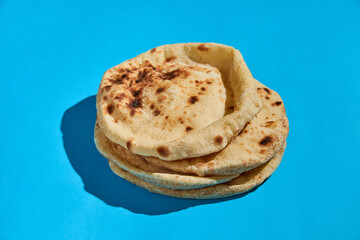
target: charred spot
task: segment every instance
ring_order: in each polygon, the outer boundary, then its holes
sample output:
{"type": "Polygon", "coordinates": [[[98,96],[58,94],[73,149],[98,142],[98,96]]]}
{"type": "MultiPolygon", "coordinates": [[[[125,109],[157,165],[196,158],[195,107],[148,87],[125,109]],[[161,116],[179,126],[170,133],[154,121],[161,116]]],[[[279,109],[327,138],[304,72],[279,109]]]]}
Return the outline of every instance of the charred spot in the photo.
{"type": "Polygon", "coordinates": [[[176,59],[178,57],[175,56],[170,57],[166,58],[165,62],[170,62],[176,59]]]}
{"type": "Polygon", "coordinates": [[[156,51],[156,47],[152,49],[151,48],[150,52],[153,53],[156,51]]]}
{"type": "Polygon", "coordinates": [[[163,146],[159,146],[157,149],[158,154],[163,157],[165,157],[165,158],[170,156],[170,152],[168,148],[169,147],[163,146]]]}
{"type": "Polygon", "coordinates": [[[107,106],[107,110],[110,115],[113,113],[114,109],[114,106],[115,105],[111,104],[107,106]]]}
{"type": "Polygon", "coordinates": [[[130,116],[134,116],[136,112],[134,109],[131,109],[130,114],[130,116]]]}
{"type": "Polygon", "coordinates": [[[156,91],[156,93],[160,93],[164,91],[166,89],[164,88],[158,88],[156,91]]]}
{"type": "Polygon", "coordinates": [[[156,109],[153,113],[154,116],[157,116],[162,112],[158,109],[156,109]]]}
{"type": "Polygon", "coordinates": [[[165,119],[168,119],[169,117],[170,116],[166,116],[165,119]]]}
{"type": "Polygon", "coordinates": [[[282,102],[280,101],[276,101],[278,102],[273,103],[278,106],[282,104],[282,102]]]}
{"type": "Polygon", "coordinates": [[[131,101],[130,106],[132,108],[140,108],[141,106],[141,100],[139,99],[135,99],[131,101]]]}
{"type": "Polygon", "coordinates": [[[153,110],[155,106],[153,105],[155,104],[151,104],[150,106],[150,110],[151,108],[153,110]]]}
{"type": "Polygon", "coordinates": [[[275,122],[273,121],[268,121],[265,123],[265,127],[269,127],[273,125],[275,122]]]}
{"type": "Polygon", "coordinates": [[[127,149],[131,151],[132,144],[132,140],[130,140],[126,142],[127,149]]]}
{"type": "Polygon", "coordinates": [[[223,137],[219,135],[217,136],[216,136],[214,140],[215,140],[215,143],[220,144],[222,144],[223,140],[223,137]]]}
{"type": "Polygon", "coordinates": [[[201,91],[205,91],[207,89],[205,87],[201,87],[201,91]]]}
{"type": "Polygon", "coordinates": [[[118,78],[114,79],[109,79],[109,80],[112,84],[116,84],[118,85],[123,84],[123,79],[124,79],[128,76],[126,72],[125,74],[123,74],[116,77],[118,78]]]}
{"type": "Polygon", "coordinates": [[[195,80],[195,83],[198,83],[196,84],[201,83],[197,80],[195,80]]]}
{"type": "Polygon", "coordinates": [[[269,89],[267,88],[263,88],[269,95],[271,93],[269,89]]]}
{"type": "Polygon", "coordinates": [[[121,99],[123,99],[127,96],[123,93],[120,94],[115,97],[116,100],[121,101],[123,100],[121,99]]]}
{"type": "Polygon", "coordinates": [[[131,92],[134,97],[138,97],[141,93],[142,92],[141,89],[139,90],[131,90],[131,92]]]}
{"type": "Polygon", "coordinates": [[[207,51],[210,49],[204,45],[206,44],[200,44],[197,48],[198,50],[203,51],[207,51]]]}
{"type": "Polygon", "coordinates": [[[234,106],[230,106],[229,109],[233,111],[234,110],[234,106]]]}
{"type": "Polygon", "coordinates": [[[164,80],[171,80],[177,77],[181,76],[185,77],[189,75],[189,73],[185,70],[181,69],[178,69],[171,71],[167,73],[165,73],[159,77],[162,78],[164,80]]]}
{"type": "Polygon", "coordinates": [[[263,146],[267,146],[271,144],[273,140],[274,139],[270,136],[265,136],[259,143],[259,145],[263,146]]]}
{"type": "Polygon", "coordinates": [[[109,85],[104,87],[101,89],[105,92],[107,92],[111,89],[112,85],[109,85]]]}
{"type": "Polygon", "coordinates": [[[143,81],[147,74],[147,71],[146,70],[142,70],[144,71],[140,71],[138,74],[138,77],[136,81],[134,82],[138,83],[143,81]]]}
{"type": "Polygon", "coordinates": [[[189,126],[186,127],[186,132],[188,132],[192,130],[193,128],[189,126]]]}
{"type": "Polygon", "coordinates": [[[268,100],[270,99],[268,96],[264,97],[268,100]]]}
{"type": "Polygon", "coordinates": [[[198,97],[196,96],[191,96],[189,99],[189,103],[193,104],[197,102],[198,101],[198,97]]]}

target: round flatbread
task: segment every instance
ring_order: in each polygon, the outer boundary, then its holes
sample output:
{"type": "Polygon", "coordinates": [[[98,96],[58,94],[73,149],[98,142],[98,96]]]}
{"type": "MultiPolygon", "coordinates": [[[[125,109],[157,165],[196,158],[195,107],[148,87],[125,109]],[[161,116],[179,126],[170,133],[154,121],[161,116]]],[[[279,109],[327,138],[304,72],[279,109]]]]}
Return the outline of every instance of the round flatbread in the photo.
{"type": "Polygon", "coordinates": [[[195,175],[178,173],[150,164],[139,156],[134,154],[117,144],[110,141],[102,131],[98,124],[95,125],[95,139],[96,147],[103,156],[118,166],[137,177],[155,185],[175,189],[194,189],[201,188],[218,184],[229,181],[239,175],[239,174],[227,176],[200,177],[195,175]]]}
{"type": "Polygon", "coordinates": [[[110,167],[114,173],[123,178],[136,185],[146,189],[152,192],[161,194],[180,198],[201,199],[214,199],[232,196],[244,193],[249,191],[262,183],[273,173],[280,163],[285,149],[285,144],[282,149],[269,161],[258,167],[247,172],[242,173],[240,176],[226,183],[224,183],[213,186],[198,189],[188,190],[181,190],[169,189],[164,187],[160,187],[147,182],[135,176],[119,167],[119,166],[111,161],[109,161],[110,167]]]}
{"type": "Polygon", "coordinates": [[[281,148],[285,141],[288,134],[289,128],[288,120],[286,116],[284,105],[280,96],[274,91],[268,88],[256,80],[257,93],[263,102],[263,107],[256,117],[250,121],[238,136],[225,148],[220,152],[200,157],[169,162],[153,157],[144,157],[146,161],[154,165],[173,170],[177,172],[192,173],[202,176],[221,175],[231,175],[240,173],[256,167],[264,163],[274,156],[281,148]]]}
{"type": "Polygon", "coordinates": [[[262,103],[257,94],[254,80],[239,51],[231,47],[220,44],[210,43],[187,43],[183,44],[166,45],[155,48],[108,70],[103,76],[97,96],[98,121],[106,136],[112,141],[139,155],[156,157],[168,161],[202,156],[222,150],[260,110],[262,103]]]}

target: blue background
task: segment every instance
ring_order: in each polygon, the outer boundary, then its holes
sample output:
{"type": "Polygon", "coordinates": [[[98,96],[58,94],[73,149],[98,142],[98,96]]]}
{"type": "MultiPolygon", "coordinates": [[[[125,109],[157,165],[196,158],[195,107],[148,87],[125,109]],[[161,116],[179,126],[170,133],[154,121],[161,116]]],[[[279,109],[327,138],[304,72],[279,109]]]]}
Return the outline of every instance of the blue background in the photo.
{"type": "Polygon", "coordinates": [[[360,239],[360,189],[359,185],[360,161],[360,111],[360,1],[226,1],[111,1],[19,1],[0,0],[0,235],[0,239],[173,239],[197,238],[206,239],[230,238],[255,239],[360,239]],[[117,177],[109,170],[106,160],[97,153],[93,141],[93,130],[95,115],[95,95],[103,73],[109,68],[156,46],[181,42],[211,42],[228,44],[240,50],[254,76],[282,95],[290,122],[288,146],[282,163],[269,180],[254,191],[244,196],[214,201],[186,200],[157,195],[137,187],[117,177]]]}

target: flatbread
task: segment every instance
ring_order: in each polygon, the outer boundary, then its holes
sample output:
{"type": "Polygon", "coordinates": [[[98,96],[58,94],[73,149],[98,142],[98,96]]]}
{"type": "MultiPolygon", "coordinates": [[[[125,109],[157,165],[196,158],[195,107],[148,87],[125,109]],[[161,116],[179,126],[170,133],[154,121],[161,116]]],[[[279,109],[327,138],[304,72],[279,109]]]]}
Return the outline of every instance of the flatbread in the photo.
{"type": "Polygon", "coordinates": [[[224,149],[227,145],[260,110],[262,103],[257,94],[254,80],[239,51],[226,45],[211,43],[186,43],[182,44],[165,45],[155,48],[132,59],[126,61],[106,71],[102,79],[97,96],[98,121],[105,134],[111,141],[121,145],[134,153],[145,156],[153,156],[168,161],[183,159],[207,155],[224,149]]]}
{"type": "Polygon", "coordinates": [[[282,149],[268,162],[256,168],[242,174],[238,177],[226,183],[216,185],[204,188],[189,190],[179,190],[169,189],[164,187],[160,187],[147,182],[135,176],[119,167],[119,166],[111,161],[109,161],[110,167],[114,173],[121,177],[138,186],[146,189],[152,192],[161,194],[180,198],[201,199],[214,199],[232,196],[244,193],[249,191],[263,182],[273,173],[280,163],[286,146],[285,144],[282,149]]]}
{"type": "Polygon", "coordinates": [[[224,149],[221,152],[201,157],[175,161],[171,162],[152,157],[145,157],[145,160],[152,164],[178,172],[189,173],[193,173],[200,176],[221,175],[231,175],[240,173],[254,168],[264,163],[274,156],[281,148],[285,141],[288,134],[289,128],[288,120],[286,116],[284,105],[280,96],[274,91],[268,88],[256,80],[257,93],[263,102],[263,107],[256,117],[250,121],[240,134],[224,149]]]}
{"type": "Polygon", "coordinates": [[[194,175],[177,173],[148,163],[141,157],[132,153],[119,145],[112,142],[105,136],[98,124],[95,125],[95,140],[96,146],[100,153],[106,158],[110,160],[118,166],[143,180],[161,187],[165,187],[175,189],[195,189],[214,185],[229,181],[240,174],[225,176],[201,177],[194,175]]]}

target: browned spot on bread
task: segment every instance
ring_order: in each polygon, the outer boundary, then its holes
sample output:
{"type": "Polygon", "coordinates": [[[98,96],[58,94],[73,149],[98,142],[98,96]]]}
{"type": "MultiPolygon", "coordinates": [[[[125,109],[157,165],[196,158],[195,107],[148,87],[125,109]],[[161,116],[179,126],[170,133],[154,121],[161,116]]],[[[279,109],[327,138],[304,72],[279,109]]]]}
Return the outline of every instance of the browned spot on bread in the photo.
{"type": "Polygon", "coordinates": [[[272,143],[273,139],[273,137],[269,136],[265,136],[259,143],[259,145],[266,146],[270,145],[272,143]]]}
{"type": "Polygon", "coordinates": [[[156,91],[156,93],[160,93],[164,91],[166,89],[162,87],[163,88],[158,88],[156,91]]]}
{"type": "Polygon", "coordinates": [[[230,110],[234,110],[234,106],[230,106],[229,108],[230,110]]]}
{"type": "Polygon", "coordinates": [[[131,109],[130,114],[130,116],[134,116],[136,112],[134,109],[131,109]]]}
{"type": "Polygon", "coordinates": [[[165,62],[169,62],[174,60],[178,57],[175,56],[170,57],[166,58],[165,62]]]}
{"type": "Polygon", "coordinates": [[[220,144],[222,144],[223,140],[223,137],[219,135],[217,136],[216,136],[214,140],[215,140],[215,143],[220,144]]]}
{"type": "Polygon", "coordinates": [[[260,154],[264,154],[266,151],[267,150],[264,149],[260,150],[260,154]]]}
{"type": "Polygon", "coordinates": [[[142,82],[146,76],[147,75],[147,71],[144,69],[143,71],[139,71],[137,80],[134,82],[138,83],[142,82]]]}
{"type": "Polygon", "coordinates": [[[126,142],[127,149],[130,151],[131,151],[132,144],[132,140],[130,140],[126,142]]]}
{"type": "Polygon", "coordinates": [[[171,71],[167,73],[162,74],[160,77],[161,78],[164,80],[171,80],[177,77],[181,77],[180,76],[184,78],[188,76],[189,74],[189,72],[184,69],[178,69],[171,71]]]}
{"type": "Polygon", "coordinates": [[[154,116],[157,116],[162,112],[158,109],[156,109],[153,113],[154,116]]]}
{"type": "Polygon", "coordinates": [[[107,106],[107,110],[110,115],[113,113],[114,109],[114,106],[115,105],[111,104],[107,106]]]}
{"type": "Polygon", "coordinates": [[[212,84],[212,82],[210,81],[205,82],[208,84],[212,84]]]}
{"type": "Polygon", "coordinates": [[[189,126],[186,127],[186,132],[188,132],[192,130],[193,128],[189,126]]]}
{"type": "Polygon", "coordinates": [[[244,134],[248,133],[248,130],[244,130],[243,132],[244,134]]]}
{"type": "Polygon", "coordinates": [[[129,107],[134,108],[140,108],[141,106],[141,100],[139,99],[135,99],[133,100],[132,100],[129,106],[129,107]]]}
{"type": "Polygon", "coordinates": [[[250,150],[246,149],[246,150],[250,155],[252,152],[250,150]]]}
{"type": "Polygon", "coordinates": [[[198,97],[196,96],[191,96],[188,101],[189,101],[189,103],[193,104],[197,102],[198,101],[198,97]]]}
{"type": "Polygon", "coordinates": [[[116,79],[109,79],[109,81],[113,84],[118,85],[123,84],[123,79],[124,79],[128,76],[126,72],[125,74],[119,75],[116,76],[116,79]]]}
{"type": "Polygon", "coordinates": [[[204,45],[206,44],[200,44],[197,48],[198,48],[198,50],[203,51],[207,51],[210,49],[204,45]]]}
{"type": "Polygon", "coordinates": [[[165,157],[165,158],[170,156],[170,152],[168,148],[169,147],[164,146],[160,146],[157,148],[157,152],[158,152],[160,156],[165,157]]]}
{"type": "Polygon", "coordinates": [[[154,107],[154,104],[151,104],[150,106],[150,110],[151,108],[153,111],[154,107]]]}
{"type": "Polygon", "coordinates": [[[280,101],[276,101],[274,104],[278,106],[282,104],[282,102],[280,101]]]}
{"type": "Polygon", "coordinates": [[[195,80],[195,83],[199,84],[200,82],[197,80],[195,80]]]}
{"type": "Polygon", "coordinates": [[[123,93],[120,94],[115,97],[116,100],[121,101],[123,100],[121,99],[123,99],[127,96],[123,93]]]}
{"type": "Polygon", "coordinates": [[[103,100],[106,101],[107,100],[107,96],[103,96],[103,100]]]}
{"type": "Polygon", "coordinates": [[[205,87],[201,87],[201,91],[205,91],[207,89],[205,87]]]}
{"type": "Polygon", "coordinates": [[[270,99],[268,96],[264,97],[268,100],[270,99]]]}
{"type": "Polygon", "coordinates": [[[107,92],[111,89],[112,85],[109,85],[102,88],[103,93],[104,92],[107,92]]]}
{"type": "Polygon", "coordinates": [[[138,97],[141,93],[141,89],[139,90],[133,90],[132,88],[131,92],[134,97],[138,97]]]}
{"type": "Polygon", "coordinates": [[[169,117],[170,116],[166,116],[165,119],[168,119],[169,117]]]}
{"type": "Polygon", "coordinates": [[[152,49],[151,48],[150,52],[153,53],[156,51],[156,47],[152,49]]]}
{"type": "Polygon", "coordinates": [[[267,88],[262,88],[269,94],[271,94],[270,90],[267,88]]]}
{"type": "Polygon", "coordinates": [[[270,127],[276,122],[272,121],[268,121],[265,123],[265,127],[270,127]]]}
{"type": "Polygon", "coordinates": [[[261,88],[257,88],[258,91],[262,89],[261,88]]]}
{"type": "Polygon", "coordinates": [[[160,95],[158,98],[158,102],[160,103],[167,99],[167,96],[165,95],[160,95]]]}

